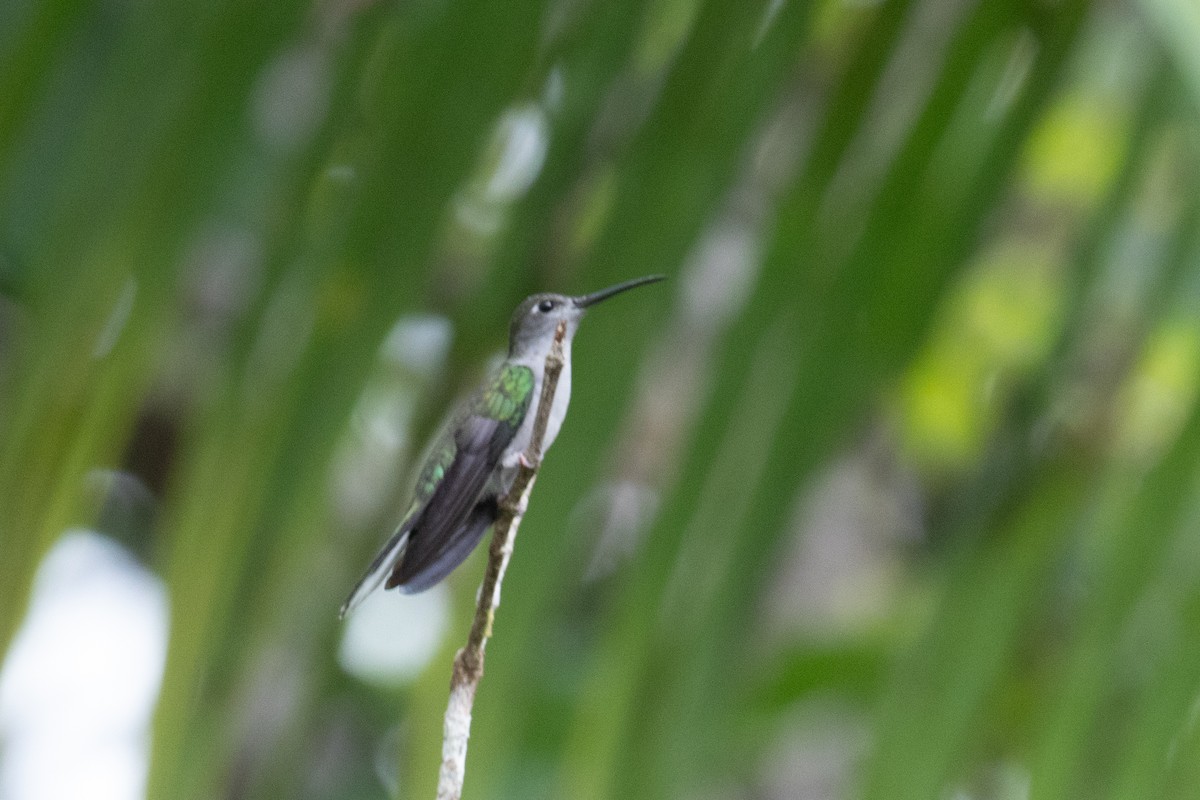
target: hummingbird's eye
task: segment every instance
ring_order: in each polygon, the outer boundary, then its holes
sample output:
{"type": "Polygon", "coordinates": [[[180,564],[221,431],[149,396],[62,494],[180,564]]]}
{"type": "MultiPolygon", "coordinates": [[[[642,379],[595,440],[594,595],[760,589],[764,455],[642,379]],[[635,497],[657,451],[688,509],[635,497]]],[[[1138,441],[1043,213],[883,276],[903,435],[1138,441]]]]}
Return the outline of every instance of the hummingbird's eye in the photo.
{"type": "Polygon", "coordinates": [[[548,313],[554,309],[556,305],[555,301],[549,300],[545,300],[538,304],[538,310],[543,313],[548,313]]]}

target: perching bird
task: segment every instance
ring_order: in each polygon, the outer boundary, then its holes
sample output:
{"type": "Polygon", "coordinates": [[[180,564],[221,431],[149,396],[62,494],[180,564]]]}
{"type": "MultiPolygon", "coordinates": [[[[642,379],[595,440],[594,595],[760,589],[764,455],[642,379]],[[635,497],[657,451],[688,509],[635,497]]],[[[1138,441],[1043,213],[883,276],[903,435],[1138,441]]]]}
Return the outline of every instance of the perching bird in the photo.
{"type": "Polygon", "coordinates": [[[563,362],[542,445],[543,453],[554,442],[568,408],[571,384],[570,343],[587,308],[628,289],[662,280],[666,276],[656,275],[631,280],[593,293],[576,297],[550,293],[532,295],[518,306],[511,320],[509,353],[497,372],[465,402],[433,447],[418,476],[411,505],[404,518],[342,605],[340,615],[345,616],[382,582],[387,590],[398,587],[405,593],[418,593],[440,582],[470,554],[499,513],[499,501],[512,485],[523,453],[529,445],[547,357],[560,321],[567,323],[563,344],[563,362]]]}

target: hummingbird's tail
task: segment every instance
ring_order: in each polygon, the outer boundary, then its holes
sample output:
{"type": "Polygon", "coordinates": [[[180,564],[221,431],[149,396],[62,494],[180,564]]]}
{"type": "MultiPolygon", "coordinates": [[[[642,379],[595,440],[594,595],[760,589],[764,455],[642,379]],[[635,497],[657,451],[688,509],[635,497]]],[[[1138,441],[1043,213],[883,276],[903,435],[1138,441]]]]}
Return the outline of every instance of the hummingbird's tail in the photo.
{"type": "Polygon", "coordinates": [[[339,611],[339,618],[343,618],[356,607],[375,589],[381,584],[397,562],[403,555],[406,548],[411,527],[407,523],[398,528],[372,561],[367,571],[356,584],[339,611]]]}

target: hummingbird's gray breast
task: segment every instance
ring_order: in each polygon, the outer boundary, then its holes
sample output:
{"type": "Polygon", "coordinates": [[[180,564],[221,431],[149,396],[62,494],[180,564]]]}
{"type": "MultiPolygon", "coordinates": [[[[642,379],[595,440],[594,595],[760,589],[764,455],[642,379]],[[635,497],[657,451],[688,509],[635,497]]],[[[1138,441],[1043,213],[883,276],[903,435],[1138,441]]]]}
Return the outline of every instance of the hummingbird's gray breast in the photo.
{"type": "MultiPolygon", "coordinates": [[[[541,397],[544,375],[544,359],[536,359],[527,364],[534,372],[533,400],[512,441],[506,450],[501,462],[505,490],[510,486],[519,464],[520,455],[528,449],[541,397]]],[[[564,420],[569,406],[571,391],[571,363],[568,355],[561,370],[547,423],[546,433],[542,445],[542,453],[546,452],[555,440],[564,420]]]]}

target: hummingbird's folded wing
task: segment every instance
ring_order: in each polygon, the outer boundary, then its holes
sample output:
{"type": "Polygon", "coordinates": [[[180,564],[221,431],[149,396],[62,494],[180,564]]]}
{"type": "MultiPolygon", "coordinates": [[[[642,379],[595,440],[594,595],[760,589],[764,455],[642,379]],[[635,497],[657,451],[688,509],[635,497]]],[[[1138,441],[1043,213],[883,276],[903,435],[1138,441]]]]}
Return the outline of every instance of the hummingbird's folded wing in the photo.
{"type": "Polygon", "coordinates": [[[507,362],[488,385],[470,399],[464,412],[438,442],[421,470],[410,511],[356,586],[342,609],[343,615],[387,578],[385,589],[401,586],[407,592],[416,592],[433,586],[467,557],[496,516],[496,498],[487,494],[488,482],[527,414],[535,385],[533,371],[527,366],[507,362]]]}
{"type": "Polygon", "coordinates": [[[488,529],[496,519],[498,507],[495,498],[486,497],[485,491],[485,498],[475,505],[464,522],[447,538],[441,551],[425,559],[426,564],[405,579],[400,588],[405,594],[412,594],[424,591],[440,582],[470,555],[488,529]]]}
{"type": "Polygon", "coordinates": [[[435,572],[443,576],[464,560],[473,547],[463,548],[463,537],[478,539],[486,528],[486,522],[481,528],[471,517],[502,454],[515,435],[517,429],[508,421],[484,416],[472,415],[463,420],[454,437],[456,450],[453,460],[414,523],[403,556],[395,566],[385,585],[387,589],[400,586],[417,592],[436,582],[429,573],[435,572]],[[451,555],[455,563],[446,563],[451,555]]]}

